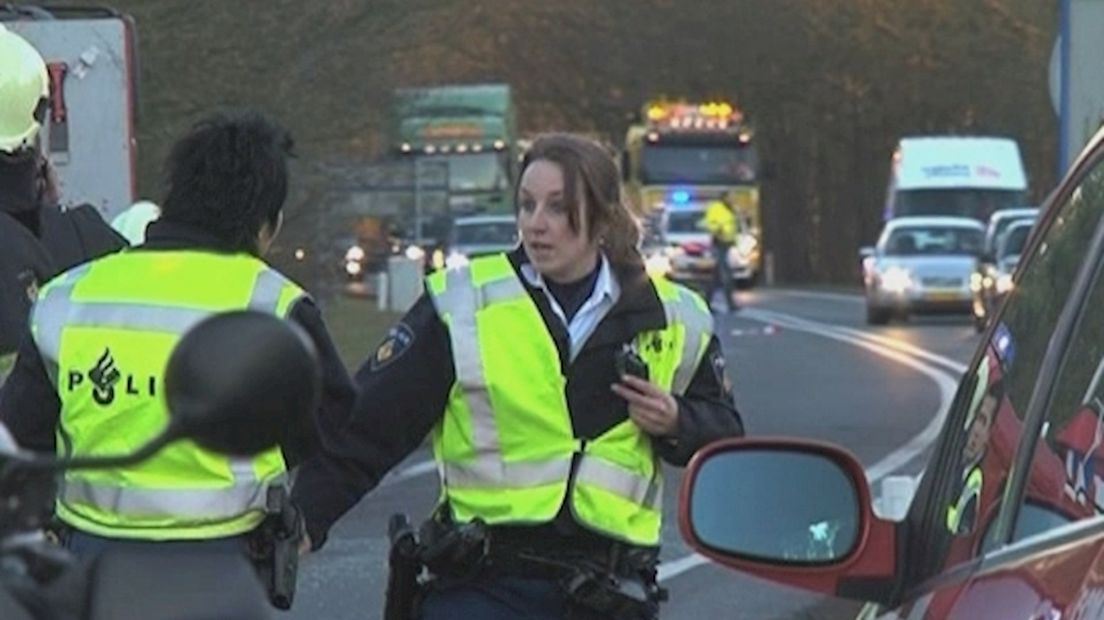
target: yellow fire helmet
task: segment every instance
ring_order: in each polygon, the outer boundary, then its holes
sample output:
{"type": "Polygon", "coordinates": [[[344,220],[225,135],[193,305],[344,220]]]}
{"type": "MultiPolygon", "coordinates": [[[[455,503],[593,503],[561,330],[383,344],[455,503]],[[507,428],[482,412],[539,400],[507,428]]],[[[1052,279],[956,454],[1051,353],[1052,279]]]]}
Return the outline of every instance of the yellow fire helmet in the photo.
{"type": "Polygon", "coordinates": [[[45,116],[49,91],[49,83],[45,62],[36,49],[23,38],[0,25],[0,152],[13,153],[32,146],[45,116]]]}

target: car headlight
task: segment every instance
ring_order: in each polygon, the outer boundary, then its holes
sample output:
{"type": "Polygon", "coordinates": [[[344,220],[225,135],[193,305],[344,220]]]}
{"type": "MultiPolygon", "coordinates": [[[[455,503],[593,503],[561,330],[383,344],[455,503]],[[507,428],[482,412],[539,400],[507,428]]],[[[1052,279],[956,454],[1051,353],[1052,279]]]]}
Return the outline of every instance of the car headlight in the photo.
{"type": "Polygon", "coordinates": [[[745,266],[749,263],[749,256],[740,250],[738,246],[734,246],[728,249],[727,258],[728,266],[733,269],[739,269],[745,266]]]}
{"type": "Polygon", "coordinates": [[[364,260],[366,256],[365,250],[358,245],[354,245],[348,249],[345,255],[346,261],[357,262],[364,260]]]}
{"type": "Polygon", "coordinates": [[[888,268],[881,276],[881,287],[888,292],[895,293],[902,293],[911,288],[913,284],[912,277],[908,270],[896,266],[888,268]]]}
{"type": "Polygon", "coordinates": [[[979,292],[983,289],[984,283],[984,279],[981,273],[975,272],[970,275],[970,290],[975,293],[979,292]]]}
{"type": "Polygon", "coordinates": [[[444,262],[446,268],[451,269],[457,269],[468,265],[470,261],[467,256],[458,252],[451,252],[444,262]]]}
{"type": "Polygon", "coordinates": [[[672,270],[671,258],[665,254],[659,253],[655,253],[648,256],[645,260],[645,267],[648,274],[663,276],[669,274],[672,270]]]}
{"type": "Polygon", "coordinates": [[[1014,287],[1014,285],[1011,274],[1001,274],[996,280],[996,289],[999,294],[1004,294],[1010,292],[1014,287]]]}
{"type": "Polygon", "coordinates": [[[740,257],[746,260],[750,259],[752,255],[758,247],[758,242],[756,238],[749,234],[743,234],[737,243],[735,247],[740,257]]]}

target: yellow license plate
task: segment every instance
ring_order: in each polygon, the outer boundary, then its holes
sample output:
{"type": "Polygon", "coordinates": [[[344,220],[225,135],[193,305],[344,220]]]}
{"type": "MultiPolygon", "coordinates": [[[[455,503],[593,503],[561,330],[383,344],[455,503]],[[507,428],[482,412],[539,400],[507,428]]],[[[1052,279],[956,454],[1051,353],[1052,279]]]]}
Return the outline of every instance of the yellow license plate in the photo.
{"type": "Polygon", "coordinates": [[[956,290],[931,290],[925,292],[925,299],[933,301],[943,301],[956,300],[961,298],[961,293],[956,290]]]}

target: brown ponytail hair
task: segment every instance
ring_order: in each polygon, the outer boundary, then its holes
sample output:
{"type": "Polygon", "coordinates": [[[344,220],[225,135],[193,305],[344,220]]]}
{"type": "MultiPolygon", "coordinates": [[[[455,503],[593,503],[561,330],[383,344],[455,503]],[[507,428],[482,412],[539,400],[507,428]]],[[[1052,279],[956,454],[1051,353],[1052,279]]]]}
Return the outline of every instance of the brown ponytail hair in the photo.
{"type": "MultiPolygon", "coordinates": [[[[578,233],[581,208],[578,196],[583,195],[586,205],[587,230],[590,237],[597,235],[603,252],[613,265],[638,266],[644,263],[638,248],[641,238],[640,223],[622,199],[620,176],[611,154],[595,141],[575,134],[556,133],[539,136],[525,154],[522,161],[519,179],[529,165],[540,160],[556,163],[561,167],[564,177],[564,196],[568,209],[568,219],[571,229],[578,233]]],[[[518,202],[520,183],[515,189],[515,206],[518,202]]]]}

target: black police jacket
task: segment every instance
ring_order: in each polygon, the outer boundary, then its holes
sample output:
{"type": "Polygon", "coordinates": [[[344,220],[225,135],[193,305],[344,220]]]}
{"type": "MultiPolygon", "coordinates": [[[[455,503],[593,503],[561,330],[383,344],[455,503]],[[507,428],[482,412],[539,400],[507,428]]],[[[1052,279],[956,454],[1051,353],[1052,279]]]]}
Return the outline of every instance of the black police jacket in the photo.
{"type": "MultiPolygon", "coordinates": [[[[289,429],[281,445],[287,465],[292,468],[318,450],[320,432],[326,434],[339,433],[346,423],[349,411],[355,397],[353,385],[329,335],[317,306],[310,298],[303,298],[291,310],[289,318],[302,326],[312,339],[319,354],[323,379],[322,399],[316,411],[303,413],[296,426],[289,429]]],[[[0,391],[0,421],[8,427],[14,438],[22,447],[41,452],[54,452],[56,431],[61,405],[28,328],[24,326],[24,335],[17,360],[10,376],[0,391]]],[[[203,230],[194,227],[158,220],[148,227],[146,243],[130,251],[191,249],[213,251],[231,251],[221,241],[203,230]]]]}
{"type": "Polygon", "coordinates": [[[15,352],[28,327],[28,313],[39,286],[58,272],[55,263],[42,241],[20,222],[6,213],[0,210],[0,356],[15,352]]]}
{"type": "Polygon", "coordinates": [[[0,209],[0,355],[15,352],[26,330],[29,310],[39,287],[54,276],[84,262],[116,251],[127,246],[126,240],[106,224],[92,206],[84,205],[68,210],[46,207],[24,215],[36,219],[37,231],[33,231],[28,225],[0,209]]]}
{"type": "MultiPolygon", "coordinates": [[[[324,438],[328,451],[303,466],[292,494],[305,513],[308,531],[316,548],[321,545],[330,526],[380,481],[387,472],[419,446],[432,428],[442,419],[455,374],[449,336],[428,295],[424,294],[397,324],[379,350],[363,364],[354,377],[360,391],[350,419],[351,425],[342,435],[324,438]]],[[[663,306],[642,267],[614,268],[622,294],[572,362],[569,353],[569,337],[565,324],[556,316],[542,291],[530,287],[520,275],[560,353],[562,372],[566,379],[566,397],[576,437],[593,439],[628,417],[627,403],[611,391],[610,386],[617,381],[615,353],[641,333],[666,326],[663,306]]],[[[719,438],[743,435],[743,426],[725,376],[725,363],[718,339],[714,336],[684,396],[675,396],[679,406],[679,430],[676,439],[655,439],[658,454],[668,462],[682,467],[701,446],[719,438]]],[[[516,272],[528,258],[520,248],[508,254],[516,272]]],[[[570,511],[562,510],[557,526],[570,519],[570,511]]]]}

